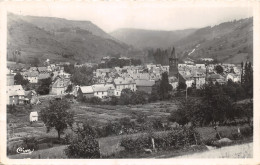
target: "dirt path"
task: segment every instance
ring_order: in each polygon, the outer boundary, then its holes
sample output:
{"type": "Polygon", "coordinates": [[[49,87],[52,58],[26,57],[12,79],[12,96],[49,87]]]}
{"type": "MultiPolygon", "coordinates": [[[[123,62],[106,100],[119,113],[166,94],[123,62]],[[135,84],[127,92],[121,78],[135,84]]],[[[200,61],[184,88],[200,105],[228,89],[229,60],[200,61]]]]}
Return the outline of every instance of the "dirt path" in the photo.
{"type": "Polygon", "coordinates": [[[221,148],[212,150],[199,153],[192,154],[190,155],[186,155],[175,157],[173,158],[182,158],[180,159],[187,158],[252,158],[253,156],[253,143],[248,143],[239,145],[223,147],[221,148]]]}

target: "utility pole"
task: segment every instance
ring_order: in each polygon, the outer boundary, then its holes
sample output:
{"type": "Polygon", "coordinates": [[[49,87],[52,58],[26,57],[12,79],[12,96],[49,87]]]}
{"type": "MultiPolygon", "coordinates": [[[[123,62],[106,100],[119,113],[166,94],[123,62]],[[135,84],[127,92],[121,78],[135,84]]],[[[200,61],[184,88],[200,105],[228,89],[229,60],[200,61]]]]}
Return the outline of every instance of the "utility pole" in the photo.
{"type": "Polygon", "coordinates": [[[186,84],[186,86],[186,102],[187,100],[187,90],[188,88],[186,84]]]}

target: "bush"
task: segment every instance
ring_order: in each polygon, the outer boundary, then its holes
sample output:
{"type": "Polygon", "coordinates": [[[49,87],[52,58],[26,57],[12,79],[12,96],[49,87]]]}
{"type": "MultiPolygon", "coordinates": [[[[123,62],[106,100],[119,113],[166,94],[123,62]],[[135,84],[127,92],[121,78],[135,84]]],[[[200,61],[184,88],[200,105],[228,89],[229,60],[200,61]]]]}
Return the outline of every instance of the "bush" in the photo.
{"type": "Polygon", "coordinates": [[[23,142],[21,146],[23,148],[26,150],[26,149],[30,149],[31,151],[34,150],[38,150],[39,149],[39,145],[37,139],[36,141],[35,137],[25,137],[23,140],[23,142]]]}
{"type": "Polygon", "coordinates": [[[249,137],[253,135],[253,127],[247,126],[249,127],[244,127],[240,129],[240,131],[242,135],[243,136],[245,137],[249,137]]]}
{"type": "Polygon", "coordinates": [[[100,154],[98,141],[93,138],[95,137],[90,136],[86,136],[84,137],[78,138],[74,138],[69,145],[65,150],[65,154],[70,158],[100,158],[100,154]]]}
{"type": "Polygon", "coordinates": [[[69,144],[65,150],[65,154],[70,158],[100,158],[100,150],[98,141],[95,139],[96,135],[96,131],[87,123],[85,123],[82,125],[78,123],[77,126],[76,130],[74,130],[75,136],[68,135],[66,139],[68,139],[65,141],[69,143],[69,144]]]}
{"type": "Polygon", "coordinates": [[[136,139],[128,138],[123,138],[121,141],[120,145],[125,148],[126,151],[131,152],[140,152],[144,150],[146,148],[152,148],[152,143],[151,139],[154,138],[155,146],[156,149],[161,150],[167,150],[173,148],[183,148],[183,147],[195,144],[201,144],[200,136],[199,133],[192,129],[188,129],[184,128],[186,129],[181,129],[170,132],[166,134],[146,135],[141,136],[136,139]]]}

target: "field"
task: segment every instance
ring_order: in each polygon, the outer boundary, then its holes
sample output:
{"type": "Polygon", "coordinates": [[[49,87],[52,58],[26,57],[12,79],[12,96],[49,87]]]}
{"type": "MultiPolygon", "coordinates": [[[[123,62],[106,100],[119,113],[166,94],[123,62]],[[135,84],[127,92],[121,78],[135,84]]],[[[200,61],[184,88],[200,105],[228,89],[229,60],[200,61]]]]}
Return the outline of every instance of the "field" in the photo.
{"type": "MultiPolygon", "coordinates": [[[[132,120],[136,120],[140,113],[146,114],[148,118],[154,118],[158,117],[166,119],[170,114],[171,111],[176,110],[177,106],[174,101],[170,102],[160,102],[142,105],[126,106],[116,105],[118,106],[102,105],[90,105],[82,103],[71,103],[71,111],[75,111],[75,121],[79,121],[81,122],[88,121],[94,125],[101,126],[110,121],[114,121],[118,120],[122,118],[128,117],[132,120]]],[[[11,148],[20,144],[21,144],[23,137],[35,137],[38,139],[43,139],[47,138],[49,139],[57,137],[57,133],[53,128],[50,132],[46,133],[46,128],[40,118],[38,122],[30,124],[29,119],[29,115],[31,111],[36,111],[39,113],[42,108],[48,107],[49,101],[54,96],[45,96],[40,98],[41,104],[30,107],[29,105],[23,106],[16,106],[17,113],[11,114],[7,112],[7,120],[8,146],[11,148]]],[[[72,131],[68,129],[65,133],[72,131]]],[[[100,142],[103,143],[102,139],[100,142]]]]}
{"type": "MultiPolygon", "coordinates": [[[[53,130],[46,134],[46,128],[40,118],[38,122],[30,124],[29,119],[29,113],[32,111],[36,111],[40,112],[41,109],[48,106],[48,102],[52,97],[41,97],[39,101],[43,102],[39,105],[35,105],[31,107],[27,106],[18,106],[19,113],[12,114],[8,113],[8,147],[10,148],[19,146],[21,144],[24,137],[32,136],[41,141],[47,141],[41,145],[41,149],[32,153],[31,155],[26,155],[22,154],[18,155],[10,155],[9,158],[67,158],[63,151],[66,146],[67,145],[55,144],[51,146],[48,145],[57,139],[57,132],[53,130]]],[[[101,126],[110,121],[115,121],[128,116],[131,120],[136,120],[141,113],[147,115],[148,118],[154,118],[159,117],[166,120],[172,111],[177,110],[177,101],[172,100],[172,101],[157,102],[143,105],[135,105],[123,106],[119,105],[115,106],[107,105],[92,105],[81,103],[71,103],[71,111],[75,111],[75,120],[83,122],[88,121],[94,125],[101,126]]],[[[100,146],[100,152],[103,157],[109,157],[114,154],[116,154],[125,149],[120,146],[120,141],[125,136],[136,137],[144,133],[137,133],[135,134],[127,135],[111,136],[98,139],[100,146]]],[[[166,151],[149,155],[145,154],[137,155],[131,155],[129,156],[146,157],[166,157],[177,156],[189,153],[192,153],[205,150],[205,146],[194,150],[189,148],[184,150],[176,151],[168,153],[166,151]]],[[[216,131],[211,127],[198,127],[197,130],[200,134],[203,141],[211,140],[216,138],[216,131]]],[[[226,137],[232,137],[232,133],[237,133],[237,126],[223,126],[218,128],[218,131],[226,137]]],[[[70,128],[64,132],[67,133],[71,131],[70,128]]],[[[156,133],[163,133],[164,131],[156,133]]]]}

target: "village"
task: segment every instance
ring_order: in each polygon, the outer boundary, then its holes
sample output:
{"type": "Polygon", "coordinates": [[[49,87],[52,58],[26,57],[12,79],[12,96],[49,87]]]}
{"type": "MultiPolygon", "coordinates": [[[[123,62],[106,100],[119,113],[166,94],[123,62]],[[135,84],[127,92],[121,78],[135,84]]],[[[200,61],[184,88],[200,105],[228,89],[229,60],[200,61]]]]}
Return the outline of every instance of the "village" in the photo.
{"type": "MultiPolygon", "coordinates": [[[[241,68],[241,64],[205,64],[213,59],[202,59],[203,63],[195,63],[190,59],[185,59],[183,63],[178,63],[178,58],[174,57],[172,60],[171,72],[169,65],[165,66],[158,64],[147,64],[135,66],[132,65],[120,67],[97,69],[93,71],[92,84],[88,86],[83,86],[79,84],[74,84],[70,81],[72,74],[64,72],[64,66],[73,65],[68,62],[52,63],[47,59],[40,67],[35,67],[23,68],[22,66],[18,68],[16,64],[10,66],[9,64],[7,76],[7,105],[18,104],[39,104],[37,97],[42,95],[36,92],[36,89],[27,90],[22,87],[22,84],[15,83],[15,75],[20,74],[24,80],[28,80],[29,84],[36,86],[44,79],[51,79],[51,83],[48,87],[50,92],[46,95],[64,97],[67,93],[77,97],[79,93],[85,97],[98,97],[101,99],[106,99],[112,96],[120,97],[122,89],[130,89],[133,91],[142,91],[151,94],[153,85],[161,79],[162,73],[167,72],[169,75],[169,82],[172,86],[173,90],[177,90],[179,83],[184,83],[188,89],[194,85],[198,89],[208,82],[223,84],[227,83],[228,79],[234,82],[241,82],[241,76],[242,72],[241,68]],[[220,71],[216,70],[216,66],[220,67],[220,71]],[[69,92],[67,88],[71,88],[69,92]]],[[[77,63],[73,66],[79,68],[83,66],[94,67],[90,64],[80,65],[77,63]]],[[[104,63],[112,58],[110,57],[104,57],[100,63],[104,63]]],[[[129,60],[131,59],[125,58],[125,59],[129,60]]]]}
{"type": "MultiPolygon", "coordinates": [[[[73,128],[62,130],[62,135],[58,130],[58,140],[52,140],[56,135],[54,130],[48,128],[45,124],[49,119],[42,115],[48,115],[48,110],[53,111],[51,107],[53,103],[62,105],[54,105],[63,107],[65,112],[69,106],[68,113],[73,113],[71,120],[76,122],[71,127],[77,127],[77,123],[83,123],[87,122],[97,133],[101,144],[103,140],[114,139],[110,147],[106,144],[100,146],[99,155],[111,157],[111,154],[126,152],[132,154],[125,145],[125,150],[118,144],[124,145],[121,136],[126,135],[131,137],[141,133],[142,134],[152,129],[156,134],[159,131],[168,131],[176,129],[182,129],[182,126],[190,123],[191,118],[183,123],[182,117],[177,113],[183,113],[184,109],[179,108],[181,104],[188,106],[192,104],[200,109],[201,103],[196,101],[196,98],[205,97],[206,93],[199,94],[209,86],[209,90],[223,89],[233,100],[239,100],[249,97],[243,95],[243,88],[241,93],[241,88],[236,84],[241,84],[244,75],[249,73],[245,71],[249,63],[231,64],[214,63],[214,59],[208,58],[202,58],[196,62],[190,58],[186,58],[180,63],[173,46],[169,59],[169,65],[151,64],[142,64],[137,60],[125,57],[116,58],[108,56],[102,58],[100,64],[88,63],[83,64],[64,62],[55,63],[48,59],[34,67],[23,64],[17,64],[13,62],[8,62],[7,87],[6,93],[7,99],[8,127],[8,151],[11,155],[15,154],[17,146],[25,143],[24,138],[36,138],[38,142],[33,141],[38,145],[39,141],[47,141],[42,144],[39,150],[51,148],[56,145],[60,155],[64,155],[60,150],[60,146],[64,148],[64,144],[73,144],[69,142],[65,142],[73,128]],[[121,64],[114,67],[107,67],[111,61],[119,61],[121,64]],[[232,91],[228,91],[230,87],[234,89],[237,96],[232,95],[232,91]],[[183,102],[183,99],[191,103],[183,102]],[[45,133],[47,127],[47,134],[45,133]]],[[[249,120],[241,120],[239,114],[228,117],[228,111],[223,113],[221,117],[217,118],[219,124],[223,124],[223,119],[227,117],[227,121],[232,125],[232,118],[239,118],[236,122],[248,123],[252,123],[251,113],[247,114],[249,120]]],[[[236,133],[237,126],[220,126],[218,130],[223,130],[229,137],[236,133]]],[[[210,127],[199,127],[200,132],[209,138],[214,139],[215,133],[210,127]]],[[[200,122],[207,122],[213,124],[211,119],[202,118],[200,122]]],[[[230,105],[223,105],[220,109],[226,108],[230,105]]],[[[223,99],[229,99],[225,96],[220,94],[223,99]]],[[[212,115],[207,112],[204,115],[212,115]]],[[[247,125],[245,129],[251,129],[247,125]]],[[[194,113],[188,111],[184,113],[194,113]]],[[[245,111],[249,111],[246,107],[245,111]]],[[[41,154],[35,155],[39,157],[41,154]]]]}

